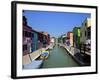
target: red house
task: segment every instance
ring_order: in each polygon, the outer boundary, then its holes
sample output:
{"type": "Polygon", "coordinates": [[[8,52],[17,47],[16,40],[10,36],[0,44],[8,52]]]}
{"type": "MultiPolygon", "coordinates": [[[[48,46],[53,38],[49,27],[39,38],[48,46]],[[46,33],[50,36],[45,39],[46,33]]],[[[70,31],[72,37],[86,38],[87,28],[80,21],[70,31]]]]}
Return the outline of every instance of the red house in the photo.
{"type": "Polygon", "coordinates": [[[31,53],[32,43],[32,39],[33,33],[32,32],[32,28],[27,25],[27,20],[25,16],[23,16],[23,55],[25,55],[31,53]]]}

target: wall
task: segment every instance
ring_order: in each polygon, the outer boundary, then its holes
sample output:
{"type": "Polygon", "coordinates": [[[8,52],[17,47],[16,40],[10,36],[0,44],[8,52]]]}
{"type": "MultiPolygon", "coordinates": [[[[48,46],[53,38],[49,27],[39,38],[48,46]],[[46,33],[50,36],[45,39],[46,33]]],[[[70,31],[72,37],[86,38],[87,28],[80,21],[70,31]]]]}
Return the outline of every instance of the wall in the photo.
{"type": "MultiPolygon", "coordinates": [[[[10,78],[11,66],[11,47],[10,49],[11,45],[11,16],[10,12],[11,6],[10,1],[12,0],[1,0],[0,5],[0,22],[1,20],[0,25],[0,37],[3,37],[1,38],[0,39],[0,80],[13,80],[10,78]]],[[[53,77],[49,78],[51,77],[43,78],[27,79],[24,80],[100,80],[100,61],[99,64],[98,63],[99,70],[99,74],[95,74],[83,75],[66,76],[58,77],[53,77]]],[[[32,1],[36,1],[49,2],[53,3],[54,2],[68,4],[68,3],[72,4],[76,3],[74,4],[78,4],[93,5],[99,5],[99,10],[100,8],[100,0],[29,0],[32,1]]],[[[98,44],[100,44],[100,36],[99,35],[98,42],[99,40],[98,44]]],[[[98,16],[99,19],[98,23],[100,20],[100,16],[98,16]]],[[[100,27],[98,27],[98,30],[100,30],[100,27]]],[[[100,31],[97,32],[100,34],[100,31]]],[[[99,49],[99,52],[97,52],[100,53],[100,49],[99,49]]],[[[100,57],[100,55],[100,54],[97,56],[100,57]]],[[[98,59],[99,62],[100,58],[99,58],[98,59]]],[[[100,10],[99,13],[97,14],[100,14],[100,10]]],[[[100,24],[97,25],[100,26],[100,24]]],[[[98,47],[100,48],[100,46],[100,45],[98,47]]],[[[24,0],[20,0],[22,1],[24,0]]]]}
{"type": "Polygon", "coordinates": [[[74,27],[73,30],[73,38],[74,42],[73,40],[74,46],[75,47],[79,48],[80,46],[80,27],[74,27]]]}
{"type": "Polygon", "coordinates": [[[73,46],[73,33],[70,33],[70,46],[73,46]]]}
{"type": "Polygon", "coordinates": [[[88,37],[87,35],[88,33],[87,32],[87,28],[89,28],[90,27],[91,29],[91,19],[89,18],[87,18],[83,23],[81,27],[81,32],[80,41],[82,44],[86,44],[86,41],[88,37]],[[84,24],[87,23],[87,25],[84,24]]]}

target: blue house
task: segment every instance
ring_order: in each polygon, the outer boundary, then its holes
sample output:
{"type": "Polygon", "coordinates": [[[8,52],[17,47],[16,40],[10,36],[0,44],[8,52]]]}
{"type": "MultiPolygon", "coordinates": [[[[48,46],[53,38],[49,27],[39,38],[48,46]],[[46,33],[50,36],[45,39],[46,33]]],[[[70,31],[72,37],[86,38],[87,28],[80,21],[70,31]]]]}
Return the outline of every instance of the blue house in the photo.
{"type": "Polygon", "coordinates": [[[32,52],[38,49],[38,31],[37,33],[34,29],[33,31],[33,35],[32,40],[32,52]]]}

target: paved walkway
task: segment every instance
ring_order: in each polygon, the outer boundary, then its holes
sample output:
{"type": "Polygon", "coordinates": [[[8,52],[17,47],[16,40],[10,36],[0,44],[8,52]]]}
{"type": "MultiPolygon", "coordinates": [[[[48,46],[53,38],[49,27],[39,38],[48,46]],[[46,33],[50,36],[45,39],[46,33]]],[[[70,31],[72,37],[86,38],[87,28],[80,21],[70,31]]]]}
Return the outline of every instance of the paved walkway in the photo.
{"type": "Polygon", "coordinates": [[[41,48],[31,53],[30,56],[32,59],[33,60],[37,59],[40,55],[41,55],[42,51],[46,50],[54,46],[55,45],[49,45],[45,48],[41,48]]]}
{"type": "MultiPolygon", "coordinates": [[[[58,45],[66,49],[73,58],[81,65],[90,65],[86,62],[84,62],[83,56],[81,55],[84,55],[80,53],[80,50],[73,47],[67,46],[63,44],[58,43],[58,45]]],[[[90,55],[91,54],[87,52],[86,55],[90,55]]],[[[81,52],[82,52],[82,51],[81,50],[81,52]]]]}
{"type": "MultiPolygon", "coordinates": [[[[64,47],[68,49],[69,53],[70,51],[73,56],[75,53],[80,53],[80,51],[79,49],[72,47],[62,44],[59,44],[59,45],[64,47]]],[[[89,52],[85,51],[85,52],[85,54],[90,55],[91,55],[91,52],[89,52]]],[[[84,51],[82,49],[81,52],[84,53],[84,51]]]]}

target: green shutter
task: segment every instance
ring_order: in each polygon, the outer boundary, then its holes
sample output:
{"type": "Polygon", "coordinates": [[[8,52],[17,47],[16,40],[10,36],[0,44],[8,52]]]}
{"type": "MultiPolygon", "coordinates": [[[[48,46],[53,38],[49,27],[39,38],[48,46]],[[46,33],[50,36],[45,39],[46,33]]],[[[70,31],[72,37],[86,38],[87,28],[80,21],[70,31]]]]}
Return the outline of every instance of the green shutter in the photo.
{"type": "Polygon", "coordinates": [[[80,37],[80,29],[78,29],[78,37],[80,37]]]}

